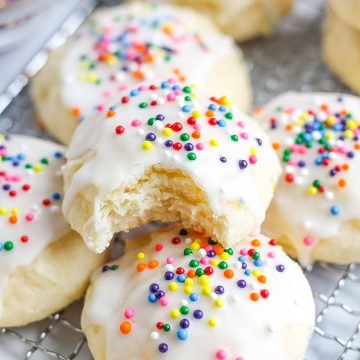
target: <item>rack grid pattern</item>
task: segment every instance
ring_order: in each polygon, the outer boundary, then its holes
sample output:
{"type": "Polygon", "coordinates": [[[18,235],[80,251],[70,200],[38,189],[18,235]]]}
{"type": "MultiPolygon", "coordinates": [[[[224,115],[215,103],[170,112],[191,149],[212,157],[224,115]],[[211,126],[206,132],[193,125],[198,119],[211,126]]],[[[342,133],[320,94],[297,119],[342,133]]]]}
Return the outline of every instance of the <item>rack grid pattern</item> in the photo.
{"type": "MultiPolygon", "coordinates": [[[[321,61],[320,51],[321,37],[321,23],[324,5],[322,0],[297,0],[294,14],[281,24],[279,31],[274,37],[254,40],[242,45],[252,77],[256,105],[262,104],[275,95],[288,90],[309,91],[349,91],[332,76],[321,61]]],[[[306,360],[341,359],[351,360],[360,359],[360,267],[354,264],[343,266],[317,263],[311,268],[306,269],[306,274],[311,284],[316,305],[316,327],[306,356],[306,360]]],[[[49,359],[69,360],[74,359],[92,359],[79,323],[79,315],[81,311],[82,300],[64,310],[38,323],[19,329],[0,329],[0,349],[16,343],[17,353],[8,355],[13,359],[30,359],[34,360],[49,359]]],[[[11,91],[6,94],[9,105],[0,116],[0,133],[21,133],[50,138],[44,131],[34,126],[34,113],[26,85],[28,81],[28,74],[21,74],[13,85],[11,91]]],[[[80,23],[93,8],[95,1],[89,1],[86,8],[82,10],[71,24],[80,23]]],[[[72,32],[61,29],[62,37],[72,32]]],[[[35,67],[39,67],[39,63],[34,62],[35,67]]]]}

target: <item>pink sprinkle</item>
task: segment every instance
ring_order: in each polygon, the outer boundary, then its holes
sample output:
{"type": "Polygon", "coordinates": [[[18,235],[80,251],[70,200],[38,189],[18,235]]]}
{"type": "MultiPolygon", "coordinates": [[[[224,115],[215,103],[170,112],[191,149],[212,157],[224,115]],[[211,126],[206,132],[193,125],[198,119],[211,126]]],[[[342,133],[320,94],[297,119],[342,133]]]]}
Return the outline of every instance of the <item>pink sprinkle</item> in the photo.
{"type": "Polygon", "coordinates": [[[155,249],[157,251],[161,251],[163,249],[163,245],[161,244],[156,244],[155,249]]]}
{"type": "Polygon", "coordinates": [[[176,97],[173,93],[171,93],[167,95],[167,100],[170,102],[175,101],[176,97]]]}
{"type": "Polygon", "coordinates": [[[19,182],[21,180],[21,176],[19,175],[13,175],[11,179],[11,180],[15,182],[19,182]]]}
{"type": "Polygon", "coordinates": [[[168,298],[165,296],[164,296],[160,298],[159,302],[161,306],[167,306],[169,302],[168,298]]]}
{"type": "Polygon", "coordinates": [[[127,309],[124,311],[124,315],[126,319],[130,319],[133,318],[134,314],[134,310],[132,309],[127,309]]]}
{"type": "Polygon", "coordinates": [[[34,214],[33,213],[29,213],[25,215],[25,219],[30,222],[33,221],[34,217],[34,214]]]}
{"type": "Polygon", "coordinates": [[[245,360],[245,358],[243,357],[236,357],[236,359],[234,360],[245,360]]]}
{"type": "Polygon", "coordinates": [[[109,90],[105,90],[103,93],[103,96],[106,98],[111,96],[111,92],[109,90]]]}
{"type": "Polygon", "coordinates": [[[176,83],[176,79],[174,78],[169,78],[168,80],[169,84],[175,84],[176,83]]]}
{"type": "Polygon", "coordinates": [[[200,259],[200,263],[204,265],[205,265],[209,264],[210,260],[208,257],[203,257],[200,259]]]}
{"type": "Polygon", "coordinates": [[[299,146],[298,152],[301,154],[307,154],[308,150],[306,146],[299,146]]]}
{"type": "Polygon", "coordinates": [[[123,83],[119,85],[117,89],[119,90],[117,91],[122,91],[127,89],[128,88],[128,84],[124,83],[123,83]]]}
{"type": "Polygon", "coordinates": [[[213,250],[213,246],[211,245],[207,245],[205,248],[206,251],[209,252],[207,251],[212,251],[213,250]]]}
{"type": "Polygon", "coordinates": [[[288,162],[289,165],[295,166],[297,163],[298,162],[294,159],[290,159],[288,162]]]}
{"type": "Polygon", "coordinates": [[[101,112],[102,111],[104,110],[105,106],[104,104],[100,104],[97,106],[97,110],[101,112]]]}
{"type": "Polygon", "coordinates": [[[246,253],[248,253],[246,249],[241,249],[240,251],[240,255],[244,256],[248,254],[246,253]]]}
{"type": "Polygon", "coordinates": [[[132,120],[131,125],[134,127],[139,127],[141,125],[141,121],[137,119],[133,119],[135,120],[132,120]]]}
{"type": "Polygon", "coordinates": [[[268,255],[269,258],[275,258],[275,253],[273,252],[269,252],[268,255]]]}
{"type": "Polygon", "coordinates": [[[175,95],[181,95],[182,94],[182,90],[180,89],[175,89],[174,92],[175,95]]]}
{"type": "Polygon", "coordinates": [[[216,359],[221,360],[225,360],[227,357],[227,352],[223,349],[221,349],[217,351],[216,354],[216,359]]]}
{"type": "Polygon", "coordinates": [[[193,128],[198,131],[202,130],[201,129],[201,125],[197,123],[195,124],[194,124],[193,128]]]}
{"type": "Polygon", "coordinates": [[[257,160],[256,156],[251,155],[249,158],[249,162],[252,164],[254,164],[258,161],[257,160]]]}
{"type": "Polygon", "coordinates": [[[238,123],[237,121],[237,125],[242,128],[246,127],[245,126],[244,122],[243,121],[239,121],[238,123]]]}
{"type": "Polygon", "coordinates": [[[126,54],[127,60],[131,60],[130,61],[135,59],[137,55],[136,51],[132,49],[129,49],[127,52],[127,56],[126,54]]]}
{"type": "Polygon", "coordinates": [[[0,155],[3,156],[5,156],[7,153],[6,149],[1,149],[0,151],[0,155]]]}
{"type": "Polygon", "coordinates": [[[303,241],[306,246],[310,246],[314,244],[315,240],[312,236],[305,236],[303,240],[303,241]]]}
{"type": "Polygon", "coordinates": [[[6,175],[5,178],[6,181],[11,181],[11,177],[12,178],[10,175],[6,175]]]}
{"type": "Polygon", "coordinates": [[[140,85],[138,88],[139,91],[143,91],[147,90],[146,86],[144,85],[140,85]]]}
{"type": "Polygon", "coordinates": [[[248,137],[248,133],[244,132],[242,133],[240,133],[240,137],[243,139],[247,140],[249,136],[248,137]]]}
{"type": "Polygon", "coordinates": [[[197,143],[196,146],[197,150],[204,150],[204,144],[202,143],[197,143]]]}
{"type": "Polygon", "coordinates": [[[174,257],[168,257],[167,260],[167,264],[173,264],[175,261],[174,257]]]}

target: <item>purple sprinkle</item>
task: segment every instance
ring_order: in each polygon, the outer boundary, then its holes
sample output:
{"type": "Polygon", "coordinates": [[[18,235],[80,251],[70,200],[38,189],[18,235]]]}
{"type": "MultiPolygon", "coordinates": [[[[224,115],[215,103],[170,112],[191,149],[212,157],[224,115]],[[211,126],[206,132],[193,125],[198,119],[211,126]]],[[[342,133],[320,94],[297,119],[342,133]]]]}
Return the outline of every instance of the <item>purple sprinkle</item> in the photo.
{"type": "Polygon", "coordinates": [[[201,319],[203,316],[203,312],[200,310],[196,310],[193,312],[193,316],[197,319],[201,319]]]}
{"type": "Polygon", "coordinates": [[[159,291],[160,288],[158,284],[154,283],[150,285],[149,288],[149,289],[151,293],[155,293],[159,291]]]}
{"type": "Polygon", "coordinates": [[[161,353],[164,353],[168,351],[168,345],[166,343],[163,343],[159,344],[158,348],[161,353]]]}
{"type": "Polygon", "coordinates": [[[189,143],[186,143],[184,147],[185,150],[188,151],[192,151],[194,148],[193,144],[189,143]]]}
{"type": "Polygon", "coordinates": [[[190,325],[190,324],[189,320],[185,319],[182,319],[180,322],[180,327],[184,329],[189,327],[190,325]]]}
{"type": "Polygon", "coordinates": [[[245,160],[240,160],[239,162],[239,166],[241,170],[243,170],[248,166],[248,162],[245,160]]]}
{"type": "Polygon", "coordinates": [[[246,281],[244,280],[238,280],[237,283],[238,287],[243,288],[247,287],[246,286],[246,281]]]}
{"type": "Polygon", "coordinates": [[[165,280],[169,280],[168,281],[173,279],[175,275],[174,274],[173,272],[169,271],[167,271],[164,276],[165,280]]]}
{"type": "Polygon", "coordinates": [[[215,293],[219,295],[223,294],[224,293],[224,289],[223,286],[216,286],[215,289],[215,293]]]}
{"type": "Polygon", "coordinates": [[[165,119],[164,115],[160,114],[159,113],[156,117],[156,120],[161,120],[161,121],[165,119]]]}
{"type": "Polygon", "coordinates": [[[168,147],[172,147],[173,143],[174,142],[170,140],[166,140],[165,142],[165,146],[168,147]]]}
{"type": "Polygon", "coordinates": [[[227,161],[226,157],[220,157],[220,161],[224,163],[228,162],[227,161]]]}
{"type": "Polygon", "coordinates": [[[146,140],[153,141],[155,141],[156,137],[157,136],[153,133],[148,133],[146,136],[146,140]]]}
{"type": "Polygon", "coordinates": [[[276,266],[276,270],[279,272],[283,272],[285,270],[285,266],[281,264],[280,264],[276,266]]]}

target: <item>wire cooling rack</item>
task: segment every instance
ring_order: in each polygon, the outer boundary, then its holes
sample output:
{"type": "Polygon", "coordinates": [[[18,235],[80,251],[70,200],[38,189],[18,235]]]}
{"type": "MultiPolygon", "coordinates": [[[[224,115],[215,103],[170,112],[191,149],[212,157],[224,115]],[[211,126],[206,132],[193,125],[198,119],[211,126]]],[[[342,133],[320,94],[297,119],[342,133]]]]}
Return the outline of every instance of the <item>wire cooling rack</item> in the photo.
{"type": "MultiPolygon", "coordinates": [[[[293,14],[282,23],[276,35],[270,38],[258,39],[242,45],[252,77],[255,96],[254,105],[263,104],[275,95],[288,90],[317,91],[334,91],[351,92],[340,84],[329,72],[320,59],[321,27],[324,5],[322,0],[297,0],[293,14]]],[[[306,355],[306,360],[331,360],[342,359],[351,360],[360,359],[360,266],[353,264],[346,266],[331,265],[317,262],[311,269],[306,269],[306,274],[312,287],[316,306],[316,327],[306,355]]],[[[92,359],[79,324],[82,302],[79,301],[63,311],[42,321],[23,328],[13,329],[0,329],[0,359],[8,360],[29,359],[35,360],[56,359],[66,360],[70,359],[83,360],[92,359]]],[[[0,104],[0,113],[5,100],[10,104],[0,117],[0,132],[24,133],[36,136],[49,137],[46,133],[34,126],[34,113],[26,85],[29,74],[19,76],[0,104]]],[[[94,6],[94,1],[89,1],[85,10],[75,15],[70,22],[72,30],[94,6]]],[[[39,68],[46,57],[46,50],[41,52],[29,73],[39,68]]],[[[70,33],[66,28],[60,31],[60,39],[70,33]]],[[[58,33],[47,48],[59,42],[58,33]]]]}

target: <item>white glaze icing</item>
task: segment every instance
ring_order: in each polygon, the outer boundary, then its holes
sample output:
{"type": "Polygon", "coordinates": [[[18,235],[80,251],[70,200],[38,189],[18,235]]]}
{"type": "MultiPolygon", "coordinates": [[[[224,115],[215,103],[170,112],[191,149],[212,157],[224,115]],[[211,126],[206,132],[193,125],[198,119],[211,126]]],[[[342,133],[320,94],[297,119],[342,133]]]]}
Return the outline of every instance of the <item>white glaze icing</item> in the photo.
{"type": "Polygon", "coordinates": [[[231,39],[219,33],[197,33],[201,27],[198,23],[199,19],[191,11],[166,5],[158,6],[141,3],[132,3],[109,8],[97,10],[66,47],[66,52],[61,64],[62,94],[63,102],[69,109],[76,108],[75,114],[80,111],[80,121],[90,114],[99,106],[124,90],[131,88],[141,81],[157,78],[165,78],[174,74],[174,69],[180,69],[179,77],[183,76],[189,78],[196,83],[202,83],[206,74],[216,62],[229,55],[234,46],[231,39]],[[150,56],[154,60],[150,62],[146,59],[150,56]],[[142,75],[132,75],[136,72],[142,75]]]}
{"type": "Polygon", "coordinates": [[[87,224],[92,223],[98,230],[97,239],[103,237],[105,244],[112,235],[101,229],[100,209],[105,198],[113,190],[142,175],[149,167],[156,165],[166,168],[181,169],[190,175],[198,187],[205,192],[213,209],[220,213],[221,203],[223,199],[241,202],[254,217],[255,227],[259,227],[264,218],[264,214],[272,193],[271,184],[276,182],[280,171],[278,162],[267,137],[254,121],[235,107],[231,107],[226,98],[211,100],[188,87],[184,88],[178,86],[171,80],[156,85],[156,90],[149,90],[152,85],[143,85],[131,92],[125,103],[120,100],[116,102],[115,110],[109,105],[96,116],[80,124],[75,133],[67,153],[69,167],[90,150],[94,150],[94,154],[75,173],[65,193],[63,212],[66,218],[77,194],[88,185],[95,185],[99,191],[94,201],[94,210],[91,218],[87,219],[87,224]],[[172,130],[177,123],[182,125],[182,131],[171,130],[170,136],[163,135],[167,124],[172,124],[172,130]],[[183,147],[179,152],[167,146],[167,141],[178,142],[183,147]],[[268,181],[268,193],[259,192],[259,183],[268,181]],[[148,120],[159,115],[165,116],[164,120],[156,120],[153,125],[148,125],[148,120]],[[124,133],[119,135],[115,132],[118,126],[123,126],[124,133]],[[185,133],[189,135],[189,140],[181,140],[180,136],[185,133]],[[156,136],[155,142],[146,140],[147,136],[156,136]],[[197,123],[190,125],[187,120],[191,117],[197,123]],[[144,144],[153,147],[148,151],[143,149],[144,144]],[[141,109],[139,105],[146,102],[147,108],[141,109]],[[188,156],[196,155],[196,160],[189,160],[188,156]],[[209,119],[214,119],[215,125],[209,125],[209,119]],[[207,113],[209,106],[217,110],[207,113]],[[211,141],[216,141],[218,145],[212,146],[211,141]],[[196,138],[196,132],[201,133],[200,138],[196,138]],[[240,160],[246,168],[240,168],[240,160]],[[222,156],[226,158],[226,162],[221,161],[222,156]],[[186,151],[187,146],[194,149],[186,151]],[[109,111],[114,113],[109,118],[109,111]],[[231,136],[237,137],[233,141],[231,136]]]}
{"type": "Polygon", "coordinates": [[[315,165],[315,160],[321,156],[318,152],[323,146],[317,142],[323,137],[321,131],[308,131],[314,144],[310,150],[300,144],[297,152],[291,155],[291,163],[283,162],[284,174],[279,184],[268,215],[268,219],[264,230],[276,237],[287,236],[296,249],[300,260],[305,264],[309,263],[312,249],[318,240],[337,235],[340,225],[347,221],[360,218],[360,199],[359,184],[360,158],[358,152],[354,147],[359,145],[359,140],[353,137],[360,136],[359,124],[360,114],[360,102],[359,98],[349,95],[325,93],[287,93],[276,98],[263,108],[258,117],[270,136],[273,142],[279,144],[278,156],[282,159],[284,151],[293,145],[296,137],[302,130],[304,124],[312,124],[316,115],[320,125],[330,121],[332,116],[343,111],[352,114],[352,121],[346,125],[347,132],[343,140],[339,139],[339,135],[345,135],[342,130],[333,131],[328,125],[323,131],[325,135],[330,137],[328,142],[333,149],[329,154],[328,166],[315,165]],[[319,191],[314,196],[307,193],[315,180],[319,180],[324,189],[323,193],[319,191]],[[341,171],[330,177],[329,171],[340,165],[341,171]],[[340,211],[338,215],[332,215],[330,210],[334,206],[338,207],[340,211]],[[313,239],[312,245],[305,245],[304,239],[309,236],[313,239]],[[338,183],[341,178],[346,181],[346,187],[340,187],[338,183]],[[271,129],[271,119],[275,119],[277,124],[275,129],[271,129]],[[286,181],[287,174],[291,174],[294,178],[292,182],[286,181]],[[343,164],[349,164],[349,170],[343,170],[343,164]],[[299,167],[299,161],[305,161],[305,166],[299,167]],[[303,115],[312,110],[315,115],[303,115]],[[349,158],[348,154],[350,151],[356,156],[349,158]],[[294,127],[289,131],[285,130],[288,125],[294,127]]]}
{"type": "MultiPolygon", "coordinates": [[[[299,326],[297,345],[301,351],[305,351],[307,337],[312,333],[314,319],[314,304],[309,286],[298,265],[289,259],[279,246],[269,244],[270,239],[262,235],[249,238],[232,248],[234,254],[225,259],[224,254],[213,257],[209,253],[215,249],[198,234],[179,235],[179,231],[171,229],[161,233],[153,233],[148,236],[151,241],[126,252],[125,256],[94,273],[91,291],[87,297],[82,317],[82,325],[85,330],[92,325],[98,325],[104,328],[106,340],[106,360],[135,359],[220,359],[216,354],[220,350],[226,351],[226,359],[235,359],[258,360],[263,359],[292,360],[304,354],[291,354],[291,348],[285,339],[293,327],[299,326]],[[212,268],[214,272],[209,276],[182,279],[178,279],[176,271],[180,268],[184,269],[184,274],[189,275],[188,270],[212,268]],[[159,299],[153,304],[148,299],[151,284],[157,284],[165,294],[162,306],[159,299]],[[176,333],[182,328],[179,322],[185,318],[191,323],[186,329],[187,340],[179,340],[176,333]],[[175,318],[172,314],[173,309],[179,309],[184,305],[190,311],[175,318]],[[255,260],[246,253],[253,248],[260,256],[256,267],[255,260]],[[126,334],[120,330],[122,322],[129,322],[132,330],[126,334]],[[155,326],[159,321],[172,327],[168,332],[155,326]],[[158,346],[163,343],[168,344],[168,352],[161,353],[158,346]],[[226,270],[222,270],[212,261],[222,262],[228,265],[226,270]],[[204,316],[200,319],[195,318],[194,310],[201,310],[204,316]],[[150,261],[158,260],[158,266],[154,269],[149,268],[150,261]],[[227,279],[224,275],[228,269],[233,270],[233,277],[227,279]],[[209,326],[209,319],[216,319],[217,326],[213,327],[209,326]],[[192,254],[184,256],[184,248],[192,248],[192,254]],[[173,273],[174,279],[165,280],[166,272],[173,273]],[[130,309],[135,314],[130,318],[125,316],[125,312],[130,309]],[[196,267],[189,266],[193,259],[201,263],[196,267]],[[239,280],[245,280],[246,286],[242,288],[237,284],[239,280]],[[263,289],[268,290],[268,298],[260,295],[263,289]],[[138,271],[139,264],[148,264],[144,270],[138,271]],[[258,300],[254,301],[250,299],[251,294],[258,294],[258,300]],[[261,283],[259,276],[266,276],[266,283],[261,283]],[[181,241],[175,245],[171,242],[174,237],[181,241]],[[198,239],[206,245],[194,245],[198,239]],[[111,270],[113,265],[118,266],[118,270],[111,270]],[[195,293],[199,300],[193,301],[195,293]],[[245,275],[246,270],[250,271],[251,275],[245,275]],[[170,290],[170,286],[175,286],[176,290],[170,290]],[[252,243],[256,239],[260,244],[252,243]]],[[[90,343],[96,340],[90,338],[90,343]]]]}
{"type": "Polygon", "coordinates": [[[0,184],[1,188],[0,199],[0,309],[1,312],[2,297],[10,273],[22,266],[30,264],[41,251],[49,244],[69,232],[70,228],[66,223],[61,213],[62,181],[60,166],[64,164],[64,159],[62,155],[64,149],[60,146],[40,139],[16,135],[6,138],[0,135],[0,184]],[[31,168],[26,168],[26,164],[30,164],[31,168]],[[8,248],[13,244],[12,251],[8,248]]]}

